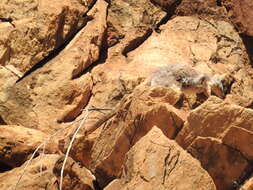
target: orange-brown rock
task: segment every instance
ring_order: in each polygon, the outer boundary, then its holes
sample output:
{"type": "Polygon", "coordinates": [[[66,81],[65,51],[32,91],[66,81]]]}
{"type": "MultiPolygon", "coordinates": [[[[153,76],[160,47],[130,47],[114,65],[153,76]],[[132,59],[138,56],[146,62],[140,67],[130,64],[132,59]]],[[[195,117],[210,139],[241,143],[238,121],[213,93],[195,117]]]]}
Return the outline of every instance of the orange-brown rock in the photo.
{"type": "Polygon", "coordinates": [[[116,55],[126,54],[133,49],[137,47],[141,43],[152,33],[152,29],[155,28],[158,23],[165,17],[166,13],[159,8],[154,5],[148,0],[141,0],[137,3],[133,0],[118,0],[116,1],[112,1],[108,10],[108,16],[107,20],[108,24],[108,34],[107,43],[109,47],[116,46],[109,49],[109,57],[116,55]]]}
{"type": "Polygon", "coordinates": [[[252,24],[253,16],[252,10],[253,6],[253,2],[250,0],[244,0],[240,1],[234,0],[222,0],[222,2],[226,7],[228,11],[228,14],[230,18],[236,27],[239,31],[240,32],[250,36],[253,36],[253,28],[252,24]]]}
{"type": "Polygon", "coordinates": [[[227,94],[226,99],[225,101],[231,104],[235,104],[246,108],[251,108],[252,110],[253,106],[253,98],[251,97],[249,97],[237,95],[233,94],[235,95],[228,95],[227,94]]]}
{"type": "Polygon", "coordinates": [[[204,0],[206,1],[198,0],[182,0],[182,1],[178,7],[176,9],[176,15],[185,16],[198,16],[204,19],[209,18],[207,19],[224,20],[228,20],[227,12],[225,8],[222,5],[220,1],[212,0],[204,0]]]}
{"type": "MultiPolygon", "coordinates": [[[[95,190],[94,181],[95,183],[95,178],[89,170],[81,166],[70,158],[68,158],[68,160],[66,163],[64,170],[64,175],[63,182],[62,186],[64,190],[66,189],[67,190],[95,190]]],[[[53,167],[53,172],[57,178],[59,183],[60,179],[62,166],[64,158],[65,157],[61,157],[55,164],[54,169],[53,167]]]]}
{"type": "Polygon", "coordinates": [[[124,98],[118,106],[119,109],[114,117],[106,123],[99,137],[92,148],[91,157],[92,160],[91,167],[100,185],[104,186],[114,178],[120,175],[122,166],[125,160],[125,155],[129,149],[155,125],[161,129],[168,138],[174,138],[177,133],[181,128],[183,124],[183,120],[180,118],[180,114],[183,118],[183,113],[178,110],[169,103],[175,104],[175,98],[180,98],[176,92],[172,93],[172,89],[168,89],[167,94],[163,88],[149,88],[145,86],[138,86],[132,94],[124,98]]]}
{"type": "Polygon", "coordinates": [[[9,0],[2,0],[0,3],[0,28],[0,52],[4,52],[5,52],[5,58],[1,60],[1,53],[0,54],[0,65],[7,66],[11,66],[21,76],[39,62],[49,55],[52,51],[57,49],[64,45],[67,41],[71,39],[75,33],[85,25],[87,21],[87,17],[83,16],[88,12],[88,6],[82,5],[79,1],[71,0],[61,0],[63,1],[55,0],[46,1],[32,0],[27,1],[9,0]]]}
{"type": "Polygon", "coordinates": [[[99,54],[103,36],[106,28],[106,15],[107,3],[102,0],[99,0],[87,14],[94,19],[88,23],[86,27],[82,29],[69,45],[57,56],[41,68],[35,71],[17,83],[7,92],[8,100],[4,102],[0,102],[0,114],[5,122],[8,124],[17,124],[32,128],[38,129],[48,133],[51,133],[59,128],[59,122],[65,122],[74,120],[82,111],[83,107],[88,103],[91,94],[92,84],[92,79],[89,73],[82,76],[81,74],[85,68],[86,68],[94,62],[99,59],[99,54]]]}
{"type": "MultiPolygon", "coordinates": [[[[48,135],[40,131],[23,127],[21,126],[0,125],[0,162],[12,168],[12,167],[16,167],[21,165],[27,160],[28,160],[38,146],[43,142],[48,139],[48,135]]],[[[48,153],[56,153],[58,150],[58,146],[56,142],[52,140],[47,143],[46,142],[45,148],[43,145],[41,148],[41,152],[48,153]]]]}
{"type": "Polygon", "coordinates": [[[222,139],[222,142],[230,147],[231,147],[237,150],[248,160],[252,161],[253,159],[253,152],[252,148],[253,144],[253,130],[247,130],[240,127],[232,126],[227,131],[225,135],[222,139]]]}
{"type": "Polygon", "coordinates": [[[253,110],[251,109],[244,108],[240,106],[230,104],[219,99],[213,96],[207,100],[207,101],[197,108],[195,110],[191,111],[187,119],[187,121],[182,130],[181,130],[176,138],[176,140],[183,148],[187,148],[194,140],[197,136],[206,137],[213,137],[217,138],[222,139],[231,126],[236,126],[253,132],[253,124],[252,126],[253,118],[253,110]]]}
{"type": "Polygon", "coordinates": [[[26,163],[20,167],[12,169],[11,171],[8,171],[0,174],[0,189],[13,189],[17,185],[16,189],[25,190],[37,190],[43,188],[47,188],[51,190],[57,190],[58,188],[57,182],[57,178],[53,173],[53,169],[56,162],[59,158],[61,156],[54,154],[50,154],[52,155],[47,155],[42,158],[42,159],[39,157],[35,159],[31,163],[24,172],[25,165],[26,163]],[[23,173],[24,173],[24,174],[19,183],[17,184],[19,179],[20,177],[23,173]]]}
{"type": "MultiPolygon", "coordinates": [[[[14,169],[10,171],[0,174],[0,189],[13,189],[16,185],[16,189],[23,190],[37,190],[42,189],[59,190],[59,168],[61,161],[62,156],[54,154],[47,154],[42,157],[38,157],[31,162],[25,170],[26,163],[20,167],[14,169]],[[19,179],[22,174],[24,174],[20,181],[19,179]],[[20,182],[17,184],[18,181],[20,182]]],[[[70,158],[69,159],[66,165],[64,179],[63,177],[64,190],[73,190],[71,189],[80,190],[91,190],[95,189],[93,185],[94,176],[85,168],[81,167],[70,158]]]]}
{"type": "Polygon", "coordinates": [[[160,27],[161,33],[154,33],[142,44],[136,49],[128,53],[127,61],[131,64],[136,65],[140,65],[144,63],[149,70],[145,68],[146,72],[150,71],[159,66],[170,64],[188,64],[192,66],[196,69],[209,75],[220,74],[226,74],[233,77],[233,81],[225,82],[225,90],[226,94],[234,94],[246,97],[253,97],[252,68],[248,68],[249,61],[245,52],[245,48],[241,39],[230,23],[223,21],[217,21],[210,19],[201,20],[200,18],[186,16],[182,17],[179,16],[172,19],[160,27]]]}
{"type": "Polygon", "coordinates": [[[201,167],[199,162],[193,158],[173,141],[168,139],[158,127],[153,127],[146,136],[145,136],[133,146],[127,154],[122,176],[119,180],[115,180],[104,189],[109,190],[113,190],[120,189],[124,190],[129,189],[136,190],[143,189],[152,190],[150,189],[171,190],[200,189],[207,190],[215,190],[216,188],[211,178],[205,170],[201,167]]]}
{"type": "Polygon", "coordinates": [[[252,177],[244,183],[240,188],[239,190],[253,190],[253,177],[252,177]]]}
{"type": "Polygon", "coordinates": [[[242,155],[239,151],[237,151],[230,147],[223,144],[218,140],[214,138],[206,137],[197,137],[187,149],[187,151],[191,153],[194,157],[200,161],[203,168],[207,170],[207,171],[213,179],[216,186],[218,190],[225,190],[237,188],[237,184],[241,184],[241,179],[243,179],[251,169],[251,165],[242,155]]]}
{"type": "Polygon", "coordinates": [[[13,87],[15,83],[18,78],[18,76],[17,76],[12,72],[6,68],[2,66],[0,66],[0,88],[1,86],[0,95],[0,102],[5,102],[8,98],[7,92],[12,88],[12,85],[13,87]]]}
{"type": "MultiPolygon", "coordinates": [[[[88,137],[83,135],[78,136],[80,137],[76,137],[72,147],[70,151],[70,157],[74,160],[80,163],[82,164],[80,165],[87,167],[85,168],[90,168],[91,156],[91,152],[92,146],[93,146],[96,139],[97,138],[91,138],[92,135],[88,136],[88,137]]],[[[64,154],[67,151],[71,138],[64,138],[59,141],[59,148],[64,154]]],[[[70,137],[72,137],[71,135],[70,137]]]]}

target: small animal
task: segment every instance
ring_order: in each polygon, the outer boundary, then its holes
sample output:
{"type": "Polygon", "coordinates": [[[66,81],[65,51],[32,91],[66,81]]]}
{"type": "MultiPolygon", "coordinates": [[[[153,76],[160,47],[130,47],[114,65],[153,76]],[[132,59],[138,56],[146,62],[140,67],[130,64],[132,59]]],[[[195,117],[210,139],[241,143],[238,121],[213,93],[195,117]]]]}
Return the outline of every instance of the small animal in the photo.
{"type": "Polygon", "coordinates": [[[154,86],[158,85],[159,86],[169,87],[174,89],[179,90],[185,93],[193,93],[195,94],[204,93],[207,97],[211,96],[211,93],[221,98],[225,98],[225,94],[222,82],[221,81],[221,75],[214,75],[213,77],[209,77],[206,73],[202,73],[198,71],[194,68],[188,65],[182,64],[169,64],[169,65],[161,67],[154,71],[151,75],[147,82],[147,85],[154,86]]]}

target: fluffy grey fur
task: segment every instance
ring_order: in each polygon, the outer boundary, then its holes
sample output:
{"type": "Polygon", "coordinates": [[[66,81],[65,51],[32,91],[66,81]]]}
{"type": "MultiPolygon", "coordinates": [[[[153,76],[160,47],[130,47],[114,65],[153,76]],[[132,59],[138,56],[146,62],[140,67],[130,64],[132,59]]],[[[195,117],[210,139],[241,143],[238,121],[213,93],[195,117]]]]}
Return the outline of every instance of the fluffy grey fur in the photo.
{"type": "Polygon", "coordinates": [[[148,80],[148,84],[152,86],[157,86],[155,85],[167,87],[178,88],[182,90],[183,91],[189,89],[190,89],[198,93],[204,92],[207,96],[211,96],[211,91],[216,95],[220,97],[224,97],[223,86],[220,80],[218,80],[217,76],[216,78],[212,78],[207,75],[208,74],[198,72],[197,70],[190,66],[182,64],[169,64],[169,65],[161,67],[154,71],[151,75],[150,79],[148,80]]]}

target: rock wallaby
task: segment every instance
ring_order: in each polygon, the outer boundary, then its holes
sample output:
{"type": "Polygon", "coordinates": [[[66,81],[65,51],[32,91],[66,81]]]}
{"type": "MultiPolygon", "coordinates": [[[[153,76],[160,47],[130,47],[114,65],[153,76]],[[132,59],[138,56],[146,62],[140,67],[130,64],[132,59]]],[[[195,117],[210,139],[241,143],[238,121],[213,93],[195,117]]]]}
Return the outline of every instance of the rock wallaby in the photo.
{"type": "Polygon", "coordinates": [[[158,85],[159,86],[169,87],[178,90],[182,91],[184,93],[204,93],[207,97],[211,96],[211,93],[221,98],[224,98],[225,96],[224,88],[222,82],[222,75],[215,75],[212,77],[208,76],[206,73],[202,73],[198,71],[192,67],[188,65],[182,64],[169,64],[169,65],[161,67],[160,67],[152,73],[147,82],[147,85],[154,86],[158,85]]]}

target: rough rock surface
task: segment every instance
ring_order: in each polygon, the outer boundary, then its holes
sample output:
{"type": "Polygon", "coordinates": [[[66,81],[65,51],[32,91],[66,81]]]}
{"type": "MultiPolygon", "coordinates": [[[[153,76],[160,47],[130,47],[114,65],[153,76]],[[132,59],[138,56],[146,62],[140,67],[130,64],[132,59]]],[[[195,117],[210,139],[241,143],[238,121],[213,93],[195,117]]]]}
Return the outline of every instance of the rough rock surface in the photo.
{"type": "Polygon", "coordinates": [[[250,36],[253,36],[253,25],[252,27],[253,14],[252,10],[253,6],[253,2],[250,0],[244,0],[240,1],[232,0],[222,0],[223,5],[224,4],[228,11],[228,15],[232,21],[239,31],[240,32],[250,36]]]}
{"type": "MultiPolygon", "coordinates": [[[[0,141],[0,173],[0,190],[7,190],[26,166],[19,166],[26,161],[39,143],[54,134],[52,143],[46,147],[46,153],[53,153],[58,150],[65,154],[78,125],[80,129],[71,148],[64,183],[66,188],[70,189],[129,188],[136,181],[148,188],[161,184],[166,188],[156,177],[146,180],[150,173],[141,175],[134,172],[150,170],[145,166],[139,170],[131,166],[142,150],[138,151],[134,148],[155,125],[164,133],[163,140],[175,139],[180,146],[191,153],[186,155],[193,161],[199,159],[203,168],[198,170],[195,176],[208,172],[217,188],[223,190],[248,189],[252,188],[252,166],[253,102],[253,45],[253,39],[251,30],[252,4],[251,0],[142,0],[138,1],[128,0],[21,0],[1,0],[0,5],[0,131],[2,131],[0,141]],[[211,77],[218,74],[226,96],[223,100],[216,97],[207,97],[202,93],[191,94],[176,88],[152,87],[145,86],[153,70],[161,66],[178,63],[189,65],[211,77]],[[96,177],[96,181],[93,185],[94,178],[85,168],[89,169],[96,177]],[[81,123],[88,109],[88,117],[81,123]],[[134,178],[139,175],[146,178],[134,178]],[[92,133],[86,133],[91,129],[92,133]]],[[[59,173],[62,159],[54,165],[59,156],[41,159],[45,166],[41,168],[45,172],[40,179],[40,158],[36,158],[27,175],[19,184],[20,189],[58,189],[59,173]]],[[[171,178],[176,170],[172,169],[167,181],[187,180],[189,176],[176,178],[171,178]]],[[[166,189],[184,188],[178,184],[166,189]]],[[[188,170],[188,167],[180,165],[180,171],[188,170]]],[[[145,161],[156,162],[148,156],[145,161]]],[[[201,185],[200,189],[207,189],[206,184],[201,185]]],[[[42,155],[40,150],[35,156],[42,155]]],[[[179,177],[183,175],[177,170],[179,177]]],[[[186,189],[199,189],[194,187],[186,189]]]]}
{"type": "Polygon", "coordinates": [[[225,20],[228,20],[227,12],[225,8],[226,7],[223,7],[220,1],[214,0],[208,0],[202,1],[204,0],[182,0],[182,1],[178,7],[176,9],[176,14],[182,16],[197,16],[203,19],[225,20]]]}
{"type": "Polygon", "coordinates": [[[252,148],[253,142],[253,131],[252,129],[250,130],[243,129],[242,127],[237,127],[233,126],[228,129],[225,135],[222,139],[222,142],[230,147],[231,147],[241,152],[242,155],[248,160],[252,161],[253,159],[253,152],[251,146],[252,148]]]}
{"type": "Polygon", "coordinates": [[[103,131],[95,143],[92,149],[91,156],[92,160],[91,165],[91,169],[95,174],[99,183],[103,186],[107,184],[111,179],[120,175],[122,166],[125,159],[125,155],[129,149],[155,125],[161,129],[168,138],[174,138],[177,133],[183,125],[183,120],[179,117],[182,113],[171,105],[176,103],[175,99],[180,97],[177,93],[173,92],[163,93],[163,89],[148,88],[144,86],[140,86],[139,88],[136,88],[133,94],[123,99],[115,116],[110,120],[106,124],[103,128],[103,131]]]}
{"type": "MultiPolygon", "coordinates": [[[[63,180],[63,185],[62,183],[63,189],[70,190],[74,189],[75,190],[95,190],[95,184],[94,186],[95,178],[88,169],[85,168],[81,166],[70,158],[68,158],[68,160],[66,163],[64,170],[65,174],[63,180]]],[[[57,178],[59,183],[60,179],[62,166],[64,158],[65,157],[61,157],[55,164],[53,171],[54,174],[57,178]]]]}
{"type": "MultiPolygon", "coordinates": [[[[37,190],[42,189],[59,190],[59,169],[61,157],[60,155],[52,154],[47,154],[42,157],[37,158],[32,161],[25,170],[25,172],[18,185],[17,183],[20,177],[24,171],[25,165],[7,172],[0,174],[0,189],[9,189],[11,188],[14,189],[15,185],[17,189],[24,190],[37,190]]],[[[94,178],[88,170],[80,166],[76,163],[69,159],[66,165],[64,179],[63,177],[64,190],[69,190],[73,189],[78,190],[94,190],[93,182],[94,178]]]]}
{"type": "Polygon", "coordinates": [[[105,188],[107,190],[113,190],[120,189],[124,190],[129,189],[136,190],[141,189],[145,189],[149,190],[156,189],[166,190],[164,189],[179,190],[192,189],[215,190],[216,188],[212,180],[206,171],[202,169],[199,162],[194,159],[173,141],[166,138],[160,129],[153,127],[146,136],[145,136],[133,146],[127,154],[122,176],[119,180],[114,181],[105,188]]]}
{"type": "Polygon", "coordinates": [[[0,54],[0,65],[9,67],[20,76],[21,76],[35,65],[37,64],[47,56],[54,50],[61,47],[67,40],[70,40],[73,35],[86,24],[87,20],[84,16],[89,8],[74,0],[66,0],[60,1],[56,0],[50,1],[28,0],[29,1],[7,0],[0,1],[0,21],[4,21],[6,22],[0,23],[0,33],[4,33],[4,35],[0,37],[0,52],[5,52],[4,53],[4,58],[1,58],[1,53],[0,54]]]}
{"type": "Polygon", "coordinates": [[[94,18],[85,28],[81,30],[75,38],[62,52],[43,67],[35,71],[13,86],[7,93],[8,99],[0,104],[0,114],[5,122],[8,124],[17,124],[32,128],[38,129],[48,133],[51,133],[59,127],[59,122],[72,121],[81,113],[82,109],[88,102],[91,92],[92,84],[92,80],[89,74],[79,77],[79,74],[92,63],[99,59],[99,53],[102,40],[106,26],[105,20],[107,4],[102,1],[98,1],[91,11],[87,14],[94,18]]]}
{"type": "Polygon", "coordinates": [[[230,104],[223,101],[215,97],[210,97],[207,101],[197,108],[195,110],[191,111],[188,117],[183,129],[181,130],[176,138],[176,140],[182,147],[187,148],[193,141],[197,136],[208,137],[212,137],[222,139],[230,128],[234,126],[245,129],[249,131],[253,131],[252,118],[253,120],[253,110],[251,109],[244,108],[240,106],[230,104]]]}
{"type": "Polygon", "coordinates": [[[249,61],[245,53],[245,48],[240,37],[231,24],[224,21],[204,20],[194,17],[180,17],[178,16],[160,27],[161,32],[152,34],[144,43],[135,50],[128,54],[128,58],[129,64],[139,65],[139,64],[144,63],[150,70],[145,69],[147,72],[161,65],[172,64],[190,64],[200,71],[210,75],[219,74],[231,74],[235,80],[225,84],[224,90],[226,94],[234,94],[238,96],[248,97],[252,99],[253,95],[252,92],[253,86],[252,79],[252,69],[247,64],[249,61]]]}
{"type": "MultiPolygon", "coordinates": [[[[44,133],[40,131],[23,127],[21,126],[0,125],[0,162],[10,167],[15,167],[19,166],[25,162],[33,153],[38,146],[48,138],[48,136],[44,133]]],[[[56,153],[58,149],[57,143],[52,140],[45,145],[43,153],[56,153]]]]}
{"type": "Polygon", "coordinates": [[[232,148],[223,144],[218,140],[213,138],[207,137],[197,137],[193,142],[186,150],[191,153],[194,157],[200,161],[203,168],[206,169],[212,178],[218,190],[224,190],[237,188],[237,185],[240,184],[247,174],[252,170],[252,166],[248,160],[244,158],[240,152],[235,150],[232,148]]]}
{"type": "Polygon", "coordinates": [[[119,0],[115,1],[112,1],[110,6],[108,10],[108,20],[107,18],[108,26],[108,34],[107,43],[109,47],[116,46],[109,49],[109,57],[120,54],[126,55],[130,51],[136,47],[146,39],[152,32],[152,31],[161,20],[167,14],[159,8],[155,6],[148,0],[141,0],[137,3],[133,0],[119,0]]]}

